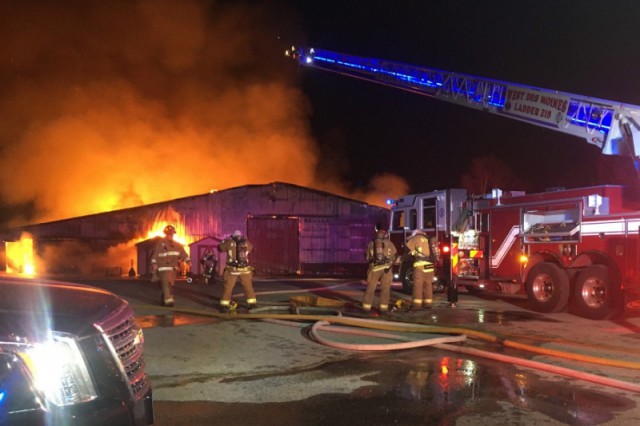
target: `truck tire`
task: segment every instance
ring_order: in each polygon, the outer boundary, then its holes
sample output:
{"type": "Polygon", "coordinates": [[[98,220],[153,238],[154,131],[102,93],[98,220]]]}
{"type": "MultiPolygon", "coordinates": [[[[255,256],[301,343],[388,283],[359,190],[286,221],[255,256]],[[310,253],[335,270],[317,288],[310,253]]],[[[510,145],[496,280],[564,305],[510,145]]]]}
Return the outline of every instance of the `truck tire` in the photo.
{"type": "Polygon", "coordinates": [[[413,291],[414,282],[413,265],[413,261],[409,262],[403,262],[400,267],[400,280],[402,284],[403,291],[407,294],[411,295],[413,291]]]}
{"type": "Polygon", "coordinates": [[[579,273],[576,278],[572,296],[570,309],[573,314],[586,318],[597,320],[613,318],[621,313],[624,308],[623,292],[615,282],[611,278],[608,268],[603,265],[591,265],[579,273]]]}
{"type": "Polygon", "coordinates": [[[526,284],[526,291],[529,303],[534,311],[547,313],[556,312],[560,312],[566,309],[570,294],[570,287],[568,275],[556,264],[543,262],[533,266],[527,277],[526,284]]]}

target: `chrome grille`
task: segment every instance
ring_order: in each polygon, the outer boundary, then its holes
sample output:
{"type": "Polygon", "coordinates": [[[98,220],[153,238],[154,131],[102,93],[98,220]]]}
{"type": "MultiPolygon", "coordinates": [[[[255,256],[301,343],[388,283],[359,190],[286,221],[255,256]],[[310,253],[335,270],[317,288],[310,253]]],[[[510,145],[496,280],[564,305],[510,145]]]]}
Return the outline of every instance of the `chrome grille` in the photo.
{"type": "Polygon", "coordinates": [[[109,340],[112,346],[130,385],[133,394],[136,400],[141,400],[150,388],[150,383],[145,373],[145,365],[143,355],[143,349],[144,343],[141,330],[134,321],[133,311],[127,303],[124,303],[119,310],[112,313],[112,315],[96,325],[109,340]]]}

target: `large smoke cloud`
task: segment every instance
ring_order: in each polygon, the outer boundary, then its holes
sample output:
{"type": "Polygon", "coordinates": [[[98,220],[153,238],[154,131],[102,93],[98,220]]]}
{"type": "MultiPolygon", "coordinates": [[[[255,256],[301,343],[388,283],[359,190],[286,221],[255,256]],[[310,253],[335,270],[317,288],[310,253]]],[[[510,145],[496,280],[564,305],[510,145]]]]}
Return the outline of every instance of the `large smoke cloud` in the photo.
{"type": "MultiPolygon", "coordinates": [[[[266,4],[247,6],[237,2],[152,0],[70,1],[16,1],[4,1],[0,6],[0,146],[0,201],[6,205],[22,205],[35,202],[35,216],[21,218],[22,222],[53,220],[133,206],[240,185],[283,181],[346,194],[338,178],[315,177],[319,151],[308,133],[309,106],[288,75],[291,65],[285,62],[276,30],[282,11],[266,4]]],[[[361,200],[392,187],[396,195],[406,190],[403,180],[379,178],[372,182],[373,190],[357,194],[361,200]]]]}

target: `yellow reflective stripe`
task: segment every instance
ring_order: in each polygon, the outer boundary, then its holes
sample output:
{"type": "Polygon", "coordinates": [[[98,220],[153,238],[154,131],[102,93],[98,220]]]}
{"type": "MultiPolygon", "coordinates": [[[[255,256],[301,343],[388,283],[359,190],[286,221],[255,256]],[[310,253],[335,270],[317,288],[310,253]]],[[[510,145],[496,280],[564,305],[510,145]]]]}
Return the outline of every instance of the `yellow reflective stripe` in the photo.
{"type": "Polygon", "coordinates": [[[380,310],[386,310],[388,309],[388,305],[386,304],[382,304],[379,306],[380,310]]]}
{"type": "Polygon", "coordinates": [[[164,266],[163,267],[159,267],[158,270],[161,271],[173,270],[176,268],[172,267],[168,267],[164,266]]]}
{"type": "Polygon", "coordinates": [[[228,300],[220,300],[220,305],[223,306],[228,306],[230,305],[230,301],[228,300]]]}
{"type": "Polygon", "coordinates": [[[415,304],[422,304],[422,299],[412,299],[412,303],[415,304]]]}
{"type": "Polygon", "coordinates": [[[433,302],[433,299],[424,299],[424,303],[429,303],[429,304],[433,302]]]}
{"type": "Polygon", "coordinates": [[[256,298],[250,298],[252,299],[247,299],[247,303],[250,304],[254,304],[258,301],[257,300],[256,298]]]}
{"type": "Polygon", "coordinates": [[[370,304],[366,304],[362,303],[364,304],[362,305],[364,309],[368,310],[372,308],[372,305],[370,304]]]}
{"type": "Polygon", "coordinates": [[[181,255],[179,251],[168,251],[166,252],[162,252],[158,254],[158,257],[177,256],[181,255]]]}
{"type": "Polygon", "coordinates": [[[377,271],[385,269],[390,267],[392,265],[374,265],[372,269],[373,271],[377,271]]]}

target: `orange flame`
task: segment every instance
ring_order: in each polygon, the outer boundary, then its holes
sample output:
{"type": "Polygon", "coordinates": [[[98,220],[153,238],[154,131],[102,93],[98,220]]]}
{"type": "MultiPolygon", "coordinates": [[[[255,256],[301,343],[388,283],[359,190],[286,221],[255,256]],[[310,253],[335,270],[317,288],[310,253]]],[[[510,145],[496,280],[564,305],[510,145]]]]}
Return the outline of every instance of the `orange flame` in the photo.
{"type": "Polygon", "coordinates": [[[171,207],[168,208],[158,213],[155,218],[147,233],[146,239],[151,239],[157,237],[164,237],[164,230],[166,226],[170,225],[174,227],[177,233],[174,236],[174,240],[184,245],[186,249],[191,241],[187,236],[185,224],[179,212],[177,212],[171,207]]]}
{"type": "Polygon", "coordinates": [[[16,242],[6,242],[6,272],[8,273],[19,274],[17,273],[33,276],[36,272],[35,268],[33,244],[33,239],[31,235],[27,233],[22,233],[20,240],[16,242]]]}

